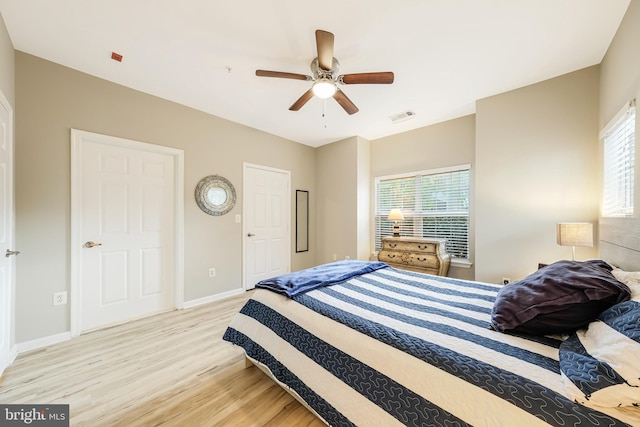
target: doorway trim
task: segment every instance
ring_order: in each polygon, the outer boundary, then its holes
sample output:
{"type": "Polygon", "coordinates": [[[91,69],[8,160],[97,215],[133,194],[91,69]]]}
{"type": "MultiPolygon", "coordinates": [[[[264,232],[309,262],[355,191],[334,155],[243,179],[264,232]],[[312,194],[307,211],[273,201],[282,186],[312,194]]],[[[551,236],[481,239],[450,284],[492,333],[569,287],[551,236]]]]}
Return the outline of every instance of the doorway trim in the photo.
{"type": "MultiPolygon", "coordinates": [[[[13,363],[18,354],[18,348],[16,342],[15,322],[16,316],[16,276],[17,264],[14,256],[11,260],[12,265],[10,269],[10,286],[5,290],[6,295],[5,307],[0,307],[1,311],[0,316],[5,317],[0,321],[0,325],[4,330],[0,333],[8,335],[3,338],[7,340],[6,353],[0,351],[0,378],[5,369],[13,363]]],[[[0,90],[0,104],[5,108],[8,113],[8,126],[5,131],[8,143],[11,145],[11,183],[10,188],[6,190],[11,200],[11,206],[10,219],[6,220],[9,225],[10,239],[13,246],[10,250],[15,250],[15,223],[16,219],[15,196],[15,126],[14,109],[2,90],[0,90]]]]}
{"type": "Polygon", "coordinates": [[[175,305],[177,309],[182,309],[184,305],[184,150],[100,134],[79,130],[71,128],[71,205],[70,270],[70,290],[69,294],[70,308],[70,328],[72,337],[80,335],[82,331],[81,318],[81,291],[80,280],[81,276],[80,261],[82,247],[81,234],[82,190],[82,151],[85,137],[90,137],[93,141],[98,140],[102,143],[132,150],[161,154],[173,157],[175,172],[174,187],[174,222],[175,238],[174,257],[175,271],[173,280],[175,305]]]}

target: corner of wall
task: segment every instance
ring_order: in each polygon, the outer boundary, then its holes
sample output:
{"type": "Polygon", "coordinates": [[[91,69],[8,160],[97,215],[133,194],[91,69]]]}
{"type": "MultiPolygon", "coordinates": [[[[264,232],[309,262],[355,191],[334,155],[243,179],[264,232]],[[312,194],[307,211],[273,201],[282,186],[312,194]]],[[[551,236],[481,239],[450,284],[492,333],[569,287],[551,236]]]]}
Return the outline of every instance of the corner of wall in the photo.
{"type": "Polygon", "coordinates": [[[15,51],[2,16],[0,12],[0,89],[11,105],[15,108],[15,51]]]}
{"type": "Polygon", "coordinates": [[[361,260],[369,260],[372,250],[370,231],[371,227],[371,199],[370,184],[372,179],[371,174],[371,142],[358,136],[356,157],[357,163],[357,212],[356,216],[357,238],[357,258],[361,260]]]}

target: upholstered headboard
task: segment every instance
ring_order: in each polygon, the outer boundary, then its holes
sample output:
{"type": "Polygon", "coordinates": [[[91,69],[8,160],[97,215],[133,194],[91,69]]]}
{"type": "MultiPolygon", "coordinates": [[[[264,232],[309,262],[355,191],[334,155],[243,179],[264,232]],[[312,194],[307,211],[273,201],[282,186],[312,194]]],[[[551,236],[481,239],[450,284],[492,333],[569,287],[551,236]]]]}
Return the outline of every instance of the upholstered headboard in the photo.
{"type": "Polygon", "coordinates": [[[600,258],[619,267],[624,270],[631,271],[640,271],[640,218],[600,218],[599,225],[599,244],[600,258]]]}

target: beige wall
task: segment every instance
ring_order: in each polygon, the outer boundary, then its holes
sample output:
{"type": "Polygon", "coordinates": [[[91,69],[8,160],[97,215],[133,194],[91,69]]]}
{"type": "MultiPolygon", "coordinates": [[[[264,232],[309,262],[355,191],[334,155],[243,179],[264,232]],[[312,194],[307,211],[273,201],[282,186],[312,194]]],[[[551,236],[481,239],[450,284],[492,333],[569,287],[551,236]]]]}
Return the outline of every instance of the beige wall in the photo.
{"type": "MultiPolygon", "coordinates": [[[[476,105],[476,157],[475,161],[476,203],[476,280],[499,283],[503,276],[516,280],[522,278],[536,269],[538,262],[547,263],[571,258],[571,248],[556,245],[555,226],[556,222],[597,222],[600,196],[601,171],[598,146],[598,104],[599,66],[594,66],[533,85],[478,101],[476,105]]],[[[597,256],[597,248],[577,248],[576,258],[581,259],[597,256]]]]}
{"type": "Polygon", "coordinates": [[[357,225],[358,211],[357,205],[358,195],[357,180],[358,182],[357,168],[358,138],[355,137],[322,146],[316,149],[317,155],[316,177],[317,199],[316,211],[317,223],[317,251],[316,262],[320,264],[333,261],[333,255],[338,260],[342,260],[348,256],[353,259],[357,259],[358,249],[358,229],[357,225]]]}
{"type": "MultiPolygon", "coordinates": [[[[291,218],[295,218],[295,188],[310,190],[312,210],[315,190],[315,149],[234,123],[90,76],[20,52],[16,52],[16,184],[17,240],[22,253],[17,259],[17,341],[22,342],[69,331],[69,306],[51,306],[53,292],[68,290],[69,279],[70,185],[70,129],[73,128],[182,149],[185,153],[185,301],[194,300],[242,288],[242,224],[234,223],[234,215],[242,213],[242,175],[243,161],[292,171],[292,207],[291,218]],[[206,215],[196,205],[193,194],[197,181],[210,174],[219,174],[229,179],[236,189],[238,202],[229,214],[218,217],[206,215]],[[208,267],[216,267],[216,278],[208,278],[208,267]]],[[[292,271],[314,265],[315,216],[311,215],[310,252],[296,254],[292,235],[292,271]]]]}
{"type": "Polygon", "coordinates": [[[340,261],[346,258],[366,260],[370,259],[370,204],[369,184],[370,180],[370,141],[360,137],[353,137],[317,148],[317,167],[316,184],[318,189],[317,204],[317,218],[318,242],[316,247],[318,264],[330,262],[335,258],[340,261]]]}
{"type": "Polygon", "coordinates": [[[357,184],[357,199],[356,203],[357,215],[357,258],[361,260],[368,260],[371,256],[371,239],[370,232],[371,226],[370,203],[371,199],[370,186],[371,177],[370,162],[370,141],[360,137],[357,138],[357,184]]]}
{"type": "MultiPolygon", "coordinates": [[[[374,183],[374,178],[379,176],[433,169],[464,164],[472,164],[471,175],[471,198],[470,202],[471,226],[470,236],[471,258],[473,263],[474,227],[474,192],[473,188],[475,141],[475,115],[471,115],[403,133],[371,141],[371,178],[370,185],[372,197],[372,206],[375,192],[374,183]]],[[[458,278],[473,279],[474,275],[474,266],[470,268],[454,267],[450,269],[449,276],[458,278]]],[[[374,215],[373,205],[370,210],[370,216],[374,215]]],[[[373,251],[373,237],[371,241],[371,250],[373,251]]],[[[374,232],[372,227],[369,232],[373,236],[374,232]]]]}
{"type": "Polygon", "coordinates": [[[14,49],[1,14],[0,15],[0,90],[12,106],[15,106],[15,97],[14,84],[15,68],[14,49]]]}
{"type": "Polygon", "coordinates": [[[618,30],[601,64],[599,120],[600,128],[604,127],[629,100],[640,97],[640,1],[631,1],[631,2],[618,30]]]}

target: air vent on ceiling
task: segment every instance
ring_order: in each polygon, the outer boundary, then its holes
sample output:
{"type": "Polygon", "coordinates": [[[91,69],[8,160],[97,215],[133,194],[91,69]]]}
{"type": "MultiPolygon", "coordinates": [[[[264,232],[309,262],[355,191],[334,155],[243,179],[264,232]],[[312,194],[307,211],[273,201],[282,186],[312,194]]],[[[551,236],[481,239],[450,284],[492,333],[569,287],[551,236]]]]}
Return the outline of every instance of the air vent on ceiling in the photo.
{"type": "Polygon", "coordinates": [[[399,123],[404,121],[409,120],[415,117],[415,112],[408,110],[400,113],[399,113],[389,116],[390,120],[395,124],[395,123],[399,123]]]}

